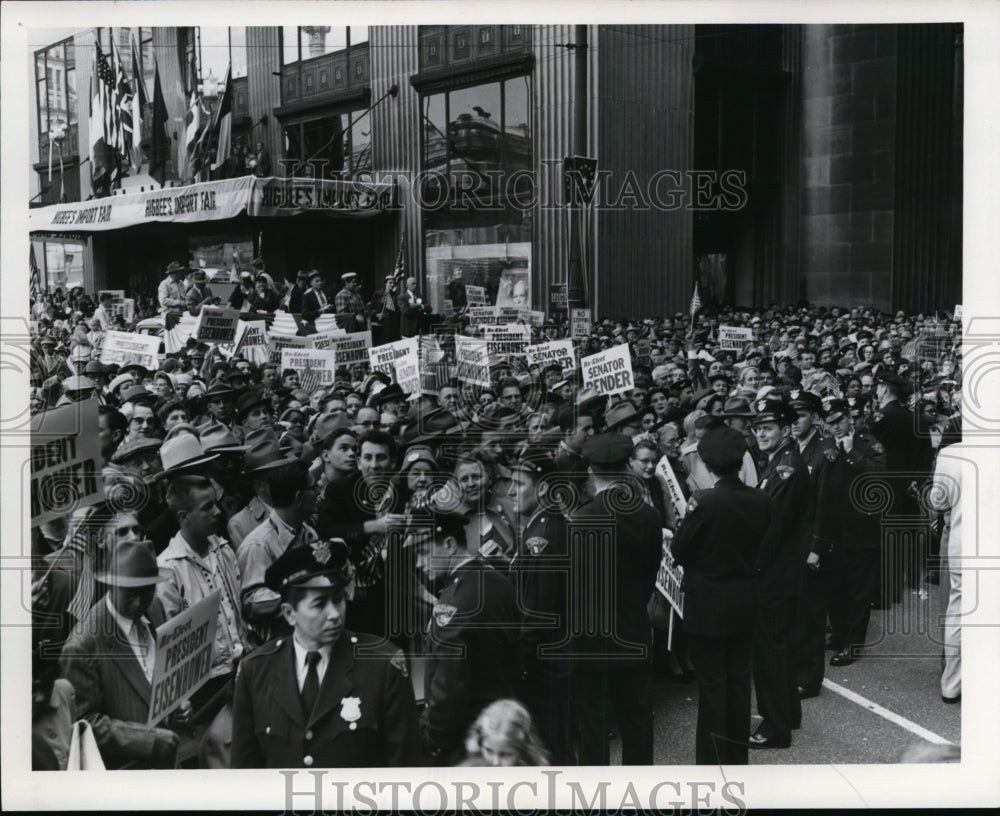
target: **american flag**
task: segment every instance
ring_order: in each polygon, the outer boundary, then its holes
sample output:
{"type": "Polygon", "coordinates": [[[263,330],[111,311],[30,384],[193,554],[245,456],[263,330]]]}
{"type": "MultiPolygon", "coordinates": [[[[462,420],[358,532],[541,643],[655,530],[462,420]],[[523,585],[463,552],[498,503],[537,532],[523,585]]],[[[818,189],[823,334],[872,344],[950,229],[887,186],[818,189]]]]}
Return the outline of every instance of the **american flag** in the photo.
{"type": "MultiPolygon", "coordinates": [[[[132,133],[131,90],[117,54],[117,50],[112,44],[112,60],[116,67],[113,71],[98,42],[96,45],[96,68],[95,73],[97,84],[94,103],[101,116],[102,122],[104,143],[114,151],[128,157],[130,153],[132,133]]],[[[114,162],[110,170],[110,177],[112,181],[121,175],[120,163],[114,162]]],[[[92,134],[92,138],[98,134],[92,134]]]]}
{"type": "MultiPolygon", "coordinates": [[[[401,236],[401,239],[392,275],[392,277],[397,283],[405,278],[406,234],[406,228],[404,224],[401,236]]],[[[384,305],[384,309],[388,311],[397,311],[394,295],[387,292],[383,294],[384,305]]]]}
{"type": "Polygon", "coordinates": [[[702,309],[702,302],[698,290],[698,283],[695,281],[694,289],[689,309],[689,314],[693,322],[696,313],[702,309]]]}

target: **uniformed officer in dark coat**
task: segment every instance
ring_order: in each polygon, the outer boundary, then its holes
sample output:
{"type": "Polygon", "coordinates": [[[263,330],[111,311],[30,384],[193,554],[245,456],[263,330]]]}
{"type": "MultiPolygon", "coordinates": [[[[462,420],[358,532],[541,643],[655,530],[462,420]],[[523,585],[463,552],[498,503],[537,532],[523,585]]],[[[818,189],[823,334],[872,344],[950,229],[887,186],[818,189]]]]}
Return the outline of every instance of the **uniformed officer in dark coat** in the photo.
{"type": "Polygon", "coordinates": [[[269,641],[244,658],[236,683],[233,713],[232,764],[235,768],[280,767],[359,767],[412,766],[421,765],[419,723],[412,686],[403,652],[382,645],[375,636],[353,633],[344,628],[346,603],[354,575],[343,540],[331,539],[291,547],[266,570],[266,584],[282,596],[282,613],[293,629],[293,636],[269,641]]]}
{"type": "Polygon", "coordinates": [[[634,445],[629,437],[612,432],[591,437],[582,448],[594,489],[594,498],[573,513],[569,530],[571,573],[571,608],[576,610],[569,618],[574,656],[575,713],[579,730],[579,764],[584,765],[609,765],[610,759],[608,735],[614,723],[622,741],[623,765],[653,765],[653,713],[650,688],[651,629],[647,609],[662,558],[662,535],[659,515],[644,499],[644,489],[626,467],[634,445]]]}
{"type": "Polygon", "coordinates": [[[757,401],[754,428],[761,450],[769,458],[761,474],[760,487],[772,500],[771,521],[758,557],[760,576],[760,604],[753,663],[758,712],[763,720],[749,740],[752,748],[785,748],[791,745],[791,731],[801,724],[801,707],[794,670],[794,619],[797,599],[802,589],[811,523],[810,512],[811,490],[807,468],[789,431],[796,414],[782,399],[769,397],[757,401]]]}
{"type": "Polygon", "coordinates": [[[567,636],[569,569],[567,538],[567,520],[557,508],[555,499],[549,495],[552,481],[558,471],[554,459],[544,451],[530,450],[512,466],[510,494],[515,514],[517,549],[510,566],[510,579],[515,588],[522,617],[519,645],[521,671],[518,697],[528,708],[555,765],[573,765],[569,676],[572,664],[567,636]]]}
{"type": "Polygon", "coordinates": [[[931,474],[933,453],[928,436],[918,434],[914,414],[903,404],[913,392],[912,382],[883,367],[876,374],[875,393],[878,406],[869,427],[871,433],[885,449],[886,481],[892,492],[891,505],[886,515],[893,517],[895,527],[906,526],[884,543],[883,551],[882,582],[879,606],[885,608],[900,600],[905,577],[912,591],[917,589],[929,531],[920,509],[917,497],[921,485],[931,474]]]}
{"type": "Polygon", "coordinates": [[[465,546],[467,517],[454,513],[436,513],[413,524],[403,545],[416,547],[416,569],[426,577],[428,585],[442,586],[433,609],[425,646],[425,705],[422,722],[425,753],[432,764],[447,765],[460,758],[467,729],[484,707],[498,699],[513,696],[518,676],[518,645],[519,614],[514,590],[507,578],[480,558],[469,554],[465,546]]]}
{"type": "Polygon", "coordinates": [[[699,702],[695,753],[697,764],[748,764],[751,708],[750,675],[758,597],[756,561],[771,519],[771,501],[762,490],[745,486],[737,476],[747,447],[743,434],[728,427],[712,429],[698,442],[698,454],[718,480],[712,488],[695,492],[671,547],[674,558],[684,569],[684,604],[683,627],[699,686],[699,702]]]}
{"type": "Polygon", "coordinates": [[[879,477],[885,466],[883,448],[869,433],[853,429],[848,403],[835,399],[827,403],[825,420],[832,433],[836,449],[830,465],[821,472],[812,550],[824,553],[820,566],[825,592],[828,599],[831,628],[830,645],[836,650],[829,663],[834,666],[844,666],[854,662],[866,640],[871,604],[877,597],[881,535],[881,514],[878,508],[865,505],[865,482],[879,477]]]}
{"type": "MultiPolygon", "coordinates": [[[[795,616],[796,626],[795,671],[799,697],[803,699],[818,695],[824,678],[826,626],[828,613],[823,578],[825,541],[813,537],[809,542],[801,591],[795,616]]],[[[797,415],[791,430],[810,477],[810,504],[813,509],[813,520],[819,496],[817,486],[836,454],[837,448],[821,426],[823,407],[821,398],[808,390],[792,393],[789,406],[797,415]]]]}

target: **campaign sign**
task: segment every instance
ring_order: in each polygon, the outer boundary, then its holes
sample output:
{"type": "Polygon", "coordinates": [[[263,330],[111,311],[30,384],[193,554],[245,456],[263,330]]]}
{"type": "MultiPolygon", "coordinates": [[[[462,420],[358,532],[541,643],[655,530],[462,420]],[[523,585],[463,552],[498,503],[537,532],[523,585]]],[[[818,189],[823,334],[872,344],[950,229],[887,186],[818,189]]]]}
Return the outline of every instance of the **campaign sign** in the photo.
{"type": "Polygon", "coordinates": [[[752,329],[748,327],[739,327],[720,325],[718,331],[719,349],[741,352],[747,343],[753,341],[752,329]]]}
{"type": "Polygon", "coordinates": [[[104,364],[115,364],[122,366],[132,363],[137,363],[149,370],[155,370],[159,367],[158,356],[161,340],[159,336],[108,330],[105,336],[100,362],[104,364]]]}
{"type": "Polygon", "coordinates": [[[572,371],[576,364],[574,348],[571,340],[565,339],[527,346],[525,352],[529,366],[546,366],[552,364],[558,364],[567,372],[572,371]]]}
{"type": "Polygon", "coordinates": [[[592,327],[591,314],[589,308],[573,308],[570,312],[570,337],[589,336],[592,327]]]}
{"type": "Polygon", "coordinates": [[[240,318],[241,312],[235,309],[206,305],[201,307],[197,327],[193,335],[197,340],[219,344],[230,343],[234,341],[237,333],[237,324],[240,318]]]}
{"type": "Polygon", "coordinates": [[[682,589],[683,573],[683,568],[676,564],[668,548],[664,547],[661,563],[656,578],[655,587],[668,601],[678,617],[683,618],[683,608],[684,594],[682,589]]]}
{"type": "Polygon", "coordinates": [[[282,351],[289,348],[294,349],[305,349],[313,347],[311,337],[302,337],[271,332],[268,336],[269,362],[275,365],[280,365],[282,358],[282,351]]]}
{"type": "Polygon", "coordinates": [[[666,456],[662,456],[656,467],[655,474],[664,487],[679,518],[683,518],[686,512],[687,504],[677,477],[666,456]]]}
{"type": "Polygon", "coordinates": [[[331,350],[320,350],[309,348],[282,348],[281,353],[281,370],[294,369],[302,374],[309,372],[317,377],[317,384],[321,386],[331,385],[335,378],[335,352],[331,350]]]}
{"type": "Polygon", "coordinates": [[[461,382],[484,387],[490,387],[489,358],[485,340],[456,336],[455,340],[456,358],[456,378],[461,382]]]}
{"type": "Polygon", "coordinates": [[[332,347],[336,353],[336,365],[342,365],[369,361],[368,351],[372,346],[372,335],[371,331],[350,333],[334,338],[332,342],[332,347]]]}
{"type": "Polygon", "coordinates": [[[76,509],[90,506],[104,499],[103,462],[100,439],[95,430],[98,426],[98,399],[91,399],[38,413],[31,418],[30,499],[32,526],[67,516],[76,509]]]}
{"type": "Polygon", "coordinates": [[[525,309],[519,309],[518,312],[517,322],[535,327],[541,327],[544,323],[545,317],[545,313],[541,311],[525,309]]]}
{"type": "Polygon", "coordinates": [[[467,305],[471,307],[480,307],[489,305],[488,298],[486,292],[485,287],[473,285],[466,285],[467,305]]]}
{"type": "Polygon", "coordinates": [[[269,360],[268,339],[265,321],[247,321],[241,320],[238,324],[237,332],[233,346],[232,357],[239,356],[254,364],[261,365],[269,360]]]}
{"type": "Polygon", "coordinates": [[[146,726],[152,727],[162,720],[202,685],[210,676],[221,595],[218,589],[200,601],[159,626],[156,631],[156,648],[151,683],[150,710],[146,726]]]}
{"type": "Polygon", "coordinates": [[[489,306],[470,306],[466,311],[466,315],[469,320],[471,326],[494,324],[496,323],[496,311],[495,307],[489,306]]]}
{"type": "Polygon", "coordinates": [[[418,398],[421,390],[420,375],[420,350],[419,339],[415,337],[373,347],[368,350],[371,371],[380,371],[388,375],[413,399],[418,398]]]}
{"type": "Polygon", "coordinates": [[[510,324],[484,327],[484,334],[487,345],[487,353],[492,356],[507,356],[524,354],[525,349],[530,342],[530,327],[520,324],[512,323],[510,324]]]}
{"type": "Polygon", "coordinates": [[[629,348],[627,345],[621,345],[581,359],[584,387],[591,387],[600,395],[613,395],[631,391],[634,387],[634,379],[629,348]]]}

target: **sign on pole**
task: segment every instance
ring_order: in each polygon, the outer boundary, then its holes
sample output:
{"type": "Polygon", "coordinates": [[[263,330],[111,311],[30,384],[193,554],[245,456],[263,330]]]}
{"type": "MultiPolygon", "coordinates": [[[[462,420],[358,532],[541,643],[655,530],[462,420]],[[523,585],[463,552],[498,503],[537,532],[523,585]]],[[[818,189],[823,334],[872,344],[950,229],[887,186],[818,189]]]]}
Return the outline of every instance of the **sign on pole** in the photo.
{"type": "Polygon", "coordinates": [[[518,312],[517,322],[535,327],[541,327],[544,323],[545,317],[545,313],[541,311],[525,309],[519,309],[518,312]]]}
{"type": "Polygon", "coordinates": [[[656,476],[664,487],[679,519],[684,517],[687,508],[687,504],[681,487],[667,457],[663,456],[657,464],[655,472],[656,476]]]}
{"type": "Polygon", "coordinates": [[[332,385],[335,378],[335,352],[331,350],[319,350],[311,348],[286,348],[281,349],[281,370],[292,368],[302,374],[308,371],[317,378],[315,383],[320,386],[332,385]]]}
{"type": "Polygon", "coordinates": [[[489,358],[485,340],[456,336],[455,340],[456,358],[456,377],[461,382],[484,387],[490,387],[489,358]]]}
{"type": "Polygon", "coordinates": [[[586,308],[573,308],[570,312],[570,323],[571,327],[570,336],[572,337],[589,336],[592,326],[590,309],[586,308]]]}
{"type": "Polygon", "coordinates": [[[567,307],[568,303],[567,284],[561,283],[559,284],[550,284],[549,289],[549,299],[550,311],[565,311],[567,307]]]}
{"type": "Polygon", "coordinates": [[[98,424],[98,399],[91,399],[38,413],[31,418],[30,499],[32,526],[67,516],[76,509],[89,506],[104,499],[103,462],[100,439],[96,431],[98,424]]]}
{"type": "Polygon", "coordinates": [[[525,352],[529,366],[544,366],[552,364],[559,364],[565,371],[569,372],[574,369],[576,364],[574,347],[572,341],[567,339],[526,346],[525,352]]]}
{"type": "Polygon", "coordinates": [[[682,589],[683,573],[683,568],[676,564],[668,548],[664,547],[660,566],[656,578],[655,587],[667,600],[679,618],[683,618],[683,608],[684,594],[682,589]]]}
{"type": "Polygon", "coordinates": [[[253,364],[262,365],[269,360],[268,339],[266,325],[263,320],[255,321],[247,321],[241,320],[238,324],[233,350],[231,357],[241,356],[253,364]]]}
{"type": "Polygon", "coordinates": [[[150,709],[146,726],[153,727],[175,709],[208,679],[211,671],[221,593],[219,589],[164,623],[156,631],[156,646],[151,683],[150,709]]]}
{"type": "Polygon", "coordinates": [[[347,334],[333,338],[331,346],[336,353],[336,366],[368,361],[368,351],[372,346],[372,336],[371,331],[364,331],[347,334]]]}
{"type": "Polygon", "coordinates": [[[241,312],[235,309],[224,307],[203,305],[200,311],[197,327],[193,335],[196,340],[218,344],[232,343],[235,339],[239,320],[241,312]]]}
{"type": "Polygon", "coordinates": [[[491,355],[508,357],[514,355],[524,354],[525,349],[530,342],[531,337],[530,327],[522,324],[511,323],[511,324],[484,327],[484,336],[487,343],[487,353],[491,355]]]}
{"type": "Polygon", "coordinates": [[[753,336],[752,329],[748,327],[739,327],[720,325],[718,329],[718,337],[720,349],[741,352],[747,343],[753,341],[753,336]]]}
{"type": "Polygon", "coordinates": [[[374,347],[368,350],[371,371],[380,371],[390,376],[411,399],[417,399],[421,392],[420,369],[420,355],[419,338],[413,337],[374,347]]]}
{"type": "Polygon", "coordinates": [[[613,395],[628,392],[634,388],[634,379],[629,348],[627,345],[621,345],[581,359],[584,387],[590,386],[600,395],[613,395]]]}
{"type": "Polygon", "coordinates": [[[313,347],[311,337],[302,337],[271,332],[268,336],[269,362],[275,365],[280,365],[282,358],[282,351],[289,348],[294,349],[304,349],[313,347]]]}
{"type": "Polygon", "coordinates": [[[115,364],[122,366],[131,363],[137,363],[149,370],[154,370],[158,368],[158,353],[161,341],[160,336],[131,333],[111,330],[106,332],[100,362],[106,364],[115,364]]]}
{"type": "Polygon", "coordinates": [[[470,306],[466,311],[466,316],[468,317],[470,325],[474,326],[481,325],[488,325],[496,323],[496,312],[495,307],[489,306],[470,306]]]}

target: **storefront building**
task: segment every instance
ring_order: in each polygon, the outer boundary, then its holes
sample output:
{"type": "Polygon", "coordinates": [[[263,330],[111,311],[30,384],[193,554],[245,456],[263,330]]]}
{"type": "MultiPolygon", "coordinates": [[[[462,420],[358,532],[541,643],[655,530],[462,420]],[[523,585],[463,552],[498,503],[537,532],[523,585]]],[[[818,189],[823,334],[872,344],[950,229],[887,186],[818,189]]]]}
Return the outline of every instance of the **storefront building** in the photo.
{"type": "MultiPolygon", "coordinates": [[[[551,288],[568,280],[570,228],[561,161],[573,153],[575,105],[586,104],[586,152],[598,162],[593,198],[582,219],[583,297],[598,315],[666,314],[685,309],[696,278],[706,298],[750,306],[799,301],[921,310],[961,301],[962,26],[938,25],[588,26],[585,100],[574,99],[576,27],[515,25],[90,29],[35,53],[33,167],[35,205],[84,200],[90,195],[88,104],[95,41],[137,55],[137,66],[150,89],[156,60],[175,148],[167,169],[168,187],[185,179],[184,137],[190,97],[200,89],[207,112],[227,70],[232,69],[232,137],[269,177],[324,180],[365,179],[392,189],[392,203],[371,216],[306,208],[290,219],[252,209],[231,218],[152,218],[108,231],[32,218],[34,251],[49,284],[78,282],[88,288],[155,286],[166,263],[180,257],[226,267],[235,251],[244,263],[260,252],[275,277],[317,267],[332,281],[344,271],[359,271],[366,295],[378,290],[393,267],[404,234],[406,266],[439,313],[468,292],[491,303],[548,309],[551,288]]],[[[124,196],[143,195],[156,185],[141,170],[123,181],[124,196]]]]}

